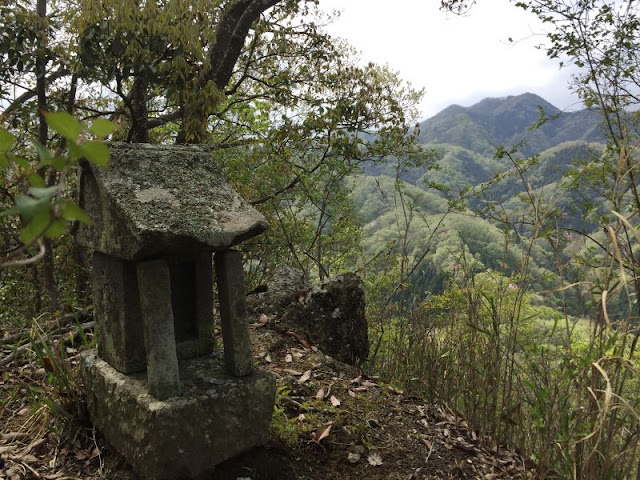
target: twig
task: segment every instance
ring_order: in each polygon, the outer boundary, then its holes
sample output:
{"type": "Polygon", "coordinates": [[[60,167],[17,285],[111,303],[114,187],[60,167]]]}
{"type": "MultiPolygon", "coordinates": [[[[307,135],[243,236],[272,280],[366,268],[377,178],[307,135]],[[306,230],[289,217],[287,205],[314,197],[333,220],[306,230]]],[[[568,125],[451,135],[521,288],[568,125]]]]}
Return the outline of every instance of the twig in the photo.
{"type": "Polygon", "coordinates": [[[0,268],[5,268],[15,266],[23,266],[35,263],[44,257],[46,250],[44,244],[41,239],[38,239],[39,251],[35,256],[26,259],[9,261],[4,262],[0,264],[0,268]]]}
{"type": "MultiPolygon", "coordinates": [[[[32,346],[32,342],[29,342],[16,348],[9,354],[3,358],[0,358],[0,367],[4,367],[13,361],[32,346]]],[[[54,339],[61,338],[66,333],[74,332],[75,325],[74,327],[61,328],[47,334],[50,339],[54,339]]],[[[78,332],[81,331],[86,332],[93,329],[95,325],[95,321],[89,321],[78,326],[78,332]]],[[[76,335],[74,335],[74,342],[76,339],[76,335]]]]}
{"type": "Polygon", "coordinates": [[[19,347],[18,347],[8,355],[2,359],[0,359],[0,367],[3,367],[9,364],[15,359],[17,358],[32,345],[26,344],[19,347]]]}
{"type": "MultiPolygon", "coordinates": [[[[50,332],[50,333],[55,335],[57,333],[64,327],[76,320],[78,320],[81,325],[87,324],[87,321],[80,321],[83,319],[87,320],[91,318],[89,309],[85,310],[81,310],[75,313],[66,314],[49,322],[49,325],[55,325],[59,328],[50,332]]],[[[19,340],[29,341],[30,336],[24,332],[22,332],[0,339],[0,345],[23,343],[19,340]]]]}

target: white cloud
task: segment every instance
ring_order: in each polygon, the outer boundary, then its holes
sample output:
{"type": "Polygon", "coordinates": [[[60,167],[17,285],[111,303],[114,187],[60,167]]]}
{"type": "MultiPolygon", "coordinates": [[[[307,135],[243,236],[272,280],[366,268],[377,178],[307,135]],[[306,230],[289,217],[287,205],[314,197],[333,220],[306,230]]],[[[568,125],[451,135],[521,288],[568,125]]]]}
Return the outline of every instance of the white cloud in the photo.
{"type": "Polygon", "coordinates": [[[507,0],[479,0],[467,16],[459,16],[439,10],[440,0],[347,0],[321,0],[320,5],[325,10],[343,10],[341,17],[327,28],[330,33],[347,39],[362,55],[363,60],[388,65],[416,87],[425,88],[426,94],[421,106],[423,117],[431,116],[452,103],[469,105],[487,96],[501,96],[529,91],[540,95],[560,108],[566,108],[575,103],[567,88],[568,74],[547,58],[544,51],[536,48],[544,39],[542,26],[534,16],[517,8],[507,0]],[[513,44],[508,41],[510,37],[517,41],[513,44]]]}

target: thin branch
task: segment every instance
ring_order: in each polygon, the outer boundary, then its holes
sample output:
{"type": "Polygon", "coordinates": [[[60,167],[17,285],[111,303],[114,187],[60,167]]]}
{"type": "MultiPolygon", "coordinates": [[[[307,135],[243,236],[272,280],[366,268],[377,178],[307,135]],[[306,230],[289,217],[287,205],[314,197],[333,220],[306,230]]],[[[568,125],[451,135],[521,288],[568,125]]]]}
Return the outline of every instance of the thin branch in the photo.
{"type": "MultiPolygon", "coordinates": [[[[36,96],[36,90],[28,90],[11,102],[9,106],[0,114],[0,122],[6,121],[12,113],[25,103],[32,98],[36,96]]],[[[64,76],[69,74],[68,70],[64,69],[60,69],[49,76],[46,80],[47,84],[50,84],[56,80],[64,76]]]]}
{"type": "Polygon", "coordinates": [[[38,239],[39,251],[35,256],[26,259],[9,261],[4,262],[0,264],[0,269],[16,266],[23,266],[35,263],[42,259],[46,252],[45,246],[42,239],[38,239]]]}

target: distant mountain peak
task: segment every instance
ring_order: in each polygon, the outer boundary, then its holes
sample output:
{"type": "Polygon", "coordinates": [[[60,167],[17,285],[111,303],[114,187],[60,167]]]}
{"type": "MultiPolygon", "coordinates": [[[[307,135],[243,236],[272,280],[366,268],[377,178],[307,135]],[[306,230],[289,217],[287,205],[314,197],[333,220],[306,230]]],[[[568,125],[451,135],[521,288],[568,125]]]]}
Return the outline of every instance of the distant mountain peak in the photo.
{"type": "Polygon", "coordinates": [[[420,124],[420,140],[424,143],[440,144],[445,143],[460,146],[475,152],[485,154],[492,153],[497,145],[513,145],[525,140],[528,146],[522,149],[525,154],[536,153],[563,142],[572,140],[601,141],[601,135],[597,127],[600,120],[596,113],[584,110],[577,112],[563,112],[536,94],[528,92],[517,95],[485,98],[469,107],[463,107],[459,105],[451,105],[420,124]],[[562,113],[558,119],[547,123],[539,129],[530,132],[530,127],[540,120],[540,106],[548,117],[562,113]]]}
{"type": "Polygon", "coordinates": [[[560,110],[539,96],[528,92],[523,94],[492,98],[493,97],[486,98],[468,108],[470,112],[486,115],[496,115],[515,108],[523,108],[532,111],[539,112],[539,107],[543,108],[547,114],[554,115],[560,112],[560,110]]]}

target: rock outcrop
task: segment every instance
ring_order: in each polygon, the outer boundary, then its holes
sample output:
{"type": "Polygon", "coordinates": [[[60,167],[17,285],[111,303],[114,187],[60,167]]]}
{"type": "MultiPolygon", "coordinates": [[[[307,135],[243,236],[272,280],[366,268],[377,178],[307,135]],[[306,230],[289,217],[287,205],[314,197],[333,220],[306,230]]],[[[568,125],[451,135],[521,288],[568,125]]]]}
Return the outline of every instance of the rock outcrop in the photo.
{"type": "Polygon", "coordinates": [[[267,284],[267,292],[251,296],[249,300],[250,309],[255,313],[265,313],[277,319],[280,325],[303,336],[327,355],[346,363],[357,365],[366,360],[369,347],[367,325],[365,314],[365,298],[362,280],[355,273],[347,273],[334,276],[311,288],[301,271],[289,267],[278,271],[267,284]]]}

